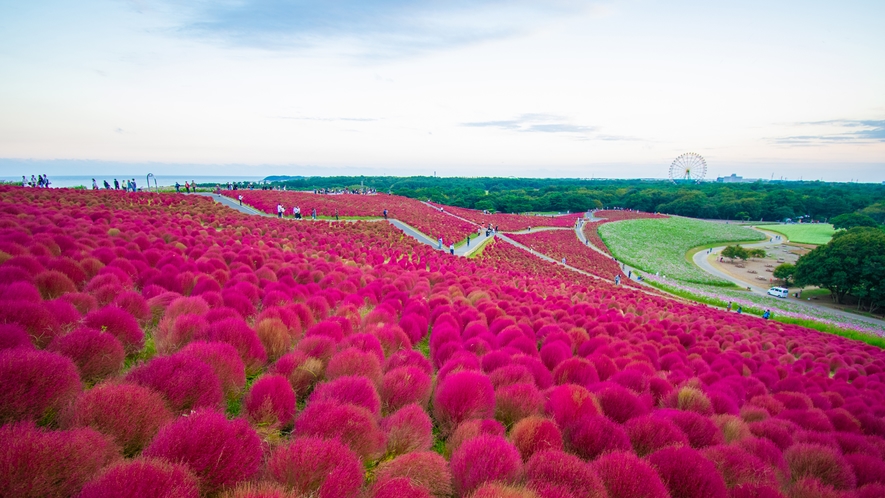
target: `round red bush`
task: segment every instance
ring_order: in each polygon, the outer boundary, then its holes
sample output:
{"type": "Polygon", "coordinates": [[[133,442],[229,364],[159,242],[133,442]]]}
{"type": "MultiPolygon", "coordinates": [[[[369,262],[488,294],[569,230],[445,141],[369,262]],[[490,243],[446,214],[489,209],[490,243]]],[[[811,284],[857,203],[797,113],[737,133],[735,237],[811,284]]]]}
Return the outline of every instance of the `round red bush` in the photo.
{"type": "Polygon", "coordinates": [[[262,458],[261,440],[244,419],[227,420],[223,414],[209,410],[201,410],[187,416],[179,418],[163,427],[142,454],[146,457],[157,457],[184,464],[200,479],[201,489],[207,493],[215,492],[226,486],[230,486],[250,478],[257,472],[262,458]]]}
{"type": "Polygon", "coordinates": [[[253,424],[274,429],[290,427],[294,421],[296,410],[296,397],[294,391],[286,378],[280,375],[271,374],[260,377],[252,386],[245,398],[244,404],[248,418],[253,424]]]}
{"type": "Polygon", "coordinates": [[[793,480],[797,481],[804,478],[814,478],[825,484],[841,490],[853,489],[856,484],[856,478],[851,465],[838,451],[830,447],[816,444],[796,444],[784,451],[784,457],[790,469],[793,480]]]}
{"type": "Polygon", "coordinates": [[[45,431],[29,423],[0,425],[0,492],[5,496],[20,498],[66,498],[77,494],[84,484],[108,464],[119,458],[116,447],[103,435],[92,429],[84,429],[45,431]]]}
{"type": "Polygon", "coordinates": [[[592,467],[600,478],[608,492],[609,498],[669,498],[668,492],[654,468],[643,460],[630,453],[622,452],[612,452],[604,455],[594,462],[592,467]]]}
{"type": "Polygon", "coordinates": [[[534,383],[519,383],[500,387],[495,393],[495,417],[507,426],[511,426],[516,422],[526,417],[541,414],[543,410],[544,398],[537,388],[534,383]]]}
{"type": "Polygon", "coordinates": [[[371,488],[368,494],[368,498],[431,498],[431,494],[423,488],[412,483],[410,479],[403,477],[399,477],[386,480],[382,482],[376,482],[371,488]]]}
{"type": "Polygon", "coordinates": [[[233,346],[238,352],[245,365],[247,373],[256,373],[262,369],[267,361],[267,355],[263,345],[255,332],[242,319],[230,318],[211,323],[205,338],[199,337],[194,338],[211,341],[224,342],[233,346]]]}
{"type": "Polygon", "coordinates": [[[403,407],[381,421],[381,428],[386,435],[387,455],[401,455],[409,452],[429,449],[433,443],[432,422],[428,414],[418,404],[411,404],[403,407]]]}
{"type": "Polygon", "coordinates": [[[648,460],[656,469],[661,479],[668,489],[672,498],[728,498],[728,494],[724,480],[713,463],[705,458],[696,450],[685,447],[668,447],[655,452],[648,456],[648,460]]]}
{"type": "Polygon", "coordinates": [[[879,458],[870,455],[860,454],[850,454],[845,456],[845,460],[850,464],[855,474],[858,487],[873,483],[877,483],[885,485],[885,463],[879,458]]]}
{"type": "Polygon", "coordinates": [[[200,497],[198,480],[186,466],[169,462],[161,459],[139,458],[117,463],[105,469],[96,477],[84,486],[78,498],[196,498],[200,497]]]}
{"type": "Polygon", "coordinates": [[[2,324],[0,327],[0,350],[18,348],[35,349],[28,334],[22,326],[15,324],[2,324]]]}
{"type": "Polygon", "coordinates": [[[399,456],[391,460],[381,463],[376,469],[375,476],[378,483],[397,478],[405,477],[410,479],[412,483],[429,491],[432,496],[445,497],[452,495],[452,476],[449,470],[448,462],[439,454],[429,451],[418,451],[399,456]]]}
{"type": "Polygon", "coordinates": [[[271,479],[293,490],[300,496],[316,496],[320,498],[356,498],[363,481],[363,468],[357,455],[338,440],[313,437],[301,437],[293,440],[288,444],[279,446],[272,451],[267,462],[267,474],[271,479]]]}
{"type": "Polygon", "coordinates": [[[22,300],[4,301],[0,307],[0,324],[16,324],[24,328],[32,339],[33,343],[40,348],[44,347],[61,331],[59,323],[53,315],[40,303],[31,302],[22,300]]]}
{"type": "Polygon", "coordinates": [[[725,482],[727,487],[731,488],[743,484],[754,484],[772,487],[778,487],[777,476],[775,470],[767,465],[759,458],[738,446],[721,444],[714,446],[707,447],[701,450],[703,456],[715,465],[725,482]]]}
{"type": "Polygon", "coordinates": [[[108,436],[122,448],[124,455],[133,455],[140,451],[155,435],[161,427],[173,419],[173,415],[167,407],[163,398],[159,393],[140,385],[121,383],[107,383],[98,385],[80,395],[74,404],[69,415],[65,415],[64,425],[71,427],[90,427],[108,436]]]}
{"type": "Polygon", "coordinates": [[[432,379],[421,368],[410,366],[403,366],[389,371],[384,374],[380,392],[383,413],[391,413],[404,406],[414,403],[424,407],[428,405],[432,389],[432,379]]]}
{"type": "Polygon", "coordinates": [[[367,378],[355,376],[348,376],[338,378],[329,382],[322,383],[317,386],[309,398],[310,403],[321,401],[332,401],[354,405],[366,409],[376,417],[380,416],[380,409],[381,403],[380,398],[373,385],[367,378]]]}
{"type": "Polygon", "coordinates": [[[67,357],[49,352],[20,348],[0,350],[0,390],[3,394],[3,401],[0,405],[0,424],[28,420],[47,423],[53,421],[61,409],[73,400],[81,390],[81,383],[76,365],[67,357]]]}
{"type": "Polygon", "coordinates": [[[61,272],[53,270],[39,272],[35,277],[35,283],[43,299],[48,300],[55,299],[66,293],[76,292],[77,288],[74,282],[68,276],[61,272]]]}
{"type": "Polygon", "coordinates": [[[627,389],[618,385],[610,385],[594,394],[604,414],[609,418],[619,423],[623,423],[632,418],[644,415],[650,411],[650,407],[637,396],[627,389]]]}
{"type": "Polygon", "coordinates": [[[459,424],[465,420],[473,418],[489,418],[494,415],[495,405],[495,399],[494,390],[489,378],[484,374],[474,371],[463,371],[449,375],[438,387],[434,399],[434,417],[444,434],[450,433],[459,424]]]}
{"type": "Polygon", "coordinates": [[[345,376],[361,376],[368,379],[377,386],[380,386],[382,382],[382,372],[379,359],[375,354],[352,347],[339,352],[331,357],[326,367],[326,378],[330,380],[345,376]]]}
{"type": "Polygon", "coordinates": [[[72,359],[77,366],[82,380],[91,383],[115,374],[121,371],[125,360],[125,353],[123,345],[112,335],[88,328],[80,328],[66,335],[57,337],[50,343],[47,349],[72,359]]]}
{"type": "Polygon", "coordinates": [[[504,426],[498,421],[493,419],[471,419],[460,423],[447,440],[445,449],[447,454],[450,455],[456,451],[463,443],[480,435],[504,436],[506,431],[504,426]]]}
{"type": "Polygon", "coordinates": [[[171,318],[162,318],[154,332],[154,340],[157,351],[162,354],[171,354],[181,349],[198,337],[206,337],[208,334],[209,324],[205,317],[200,315],[186,314],[171,318]]]}
{"type": "Polygon", "coordinates": [[[624,426],[634,451],[638,456],[643,457],[660,449],[671,446],[688,446],[689,442],[682,430],[671,421],[665,418],[649,415],[630,419],[624,426]]]}
{"type": "Polygon", "coordinates": [[[510,440],[519,451],[525,462],[537,452],[553,450],[563,450],[563,438],[561,432],[553,420],[536,416],[531,416],[522,419],[514,425],[510,432],[510,440]]]}
{"type": "Polygon", "coordinates": [[[221,385],[212,368],[191,355],[175,354],[177,355],[156,357],[145,363],[134,368],[126,375],[126,380],[152,389],[162,394],[173,411],[177,413],[185,413],[191,410],[201,408],[220,408],[223,400],[221,385]]]}
{"type": "Polygon", "coordinates": [[[375,418],[370,411],[358,406],[331,401],[311,401],[297,419],[295,425],[294,433],[300,437],[313,436],[331,439],[338,438],[356,452],[363,461],[369,461],[378,457],[383,453],[385,445],[384,435],[381,431],[375,418]]]}
{"type": "Polygon", "coordinates": [[[315,384],[322,378],[324,367],[321,360],[309,356],[305,353],[301,351],[294,351],[283,356],[267,370],[268,372],[282,375],[286,377],[295,391],[298,398],[305,397],[312,390],[315,384]]]}
{"type": "Polygon", "coordinates": [[[603,453],[620,450],[627,451],[631,450],[630,439],[620,425],[603,416],[587,416],[569,424],[565,429],[565,438],[568,448],[576,454],[587,460],[593,460],[603,453]]]}
{"type": "Polygon", "coordinates": [[[144,334],[135,318],[124,310],[114,306],[109,306],[104,308],[91,312],[84,318],[84,323],[87,327],[109,333],[116,337],[122,343],[128,355],[141,350],[144,344],[144,334]]]}
{"type": "Polygon", "coordinates": [[[712,445],[721,444],[724,440],[723,436],[720,430],[712,420],[697,413],[677,410],[657,410],[651,415],[668,418],[685,434],[693,448],[701,448],[712,445]]]}
{"type": "Polygon", "coordinates": [[[528,481],[528,487],[534,489],[543,489],[549,486],[565,490],[572,496],[580,498],[604,498],[608,495],[603,483],[588,463],[573,455],[556,450],[548,450],[536,453],[528,461],[526,467],[526,477],[528,481]]]}
{"type": "Polygon", "coordinates": [[[596,415],[600,413],[595,397],[584,387],[572,384],[567,384],[554,387],[547,392],[548,399],[545,405],[545,410],[548,415],[552,416],[559,426],[562,427],[576,420],[585,416],[596,415]]]}
{"type": "Polygon", "coordinates": [[[521,457],[517,449],[510,444],[503,437],[487,435],[480,435],[463,443],[453,454],[450,463],[456,491],[460,496],[470,493],[484,483],[491,481],[499,481],[503,483],[516,483],[521,479],[523,470],[521,457]]]}
{"type": "Polygon", "coordinates": [[[234,397],[242,390],[246,383],[245,372],[245,367],[236,349],[226,343],[197,341],[189,344],[179,351],[179,355],[191,355],[211,367],[220,381],[222,389],[227,397],[234,397]]]}

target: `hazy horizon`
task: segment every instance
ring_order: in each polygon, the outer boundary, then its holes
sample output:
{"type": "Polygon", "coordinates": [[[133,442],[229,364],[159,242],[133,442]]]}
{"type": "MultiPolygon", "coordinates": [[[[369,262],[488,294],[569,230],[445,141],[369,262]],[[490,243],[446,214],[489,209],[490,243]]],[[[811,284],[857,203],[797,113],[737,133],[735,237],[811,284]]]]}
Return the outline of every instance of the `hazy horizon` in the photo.
{"type": "Polygon", "coordinates": [[[641,178],[666,178],[669,163],[683,152],[697,152],[708,160],[707,179],[736,174],[747,178],[885,182],[885,49],[885,3],[870,0],[826,3],[752,1],[734,5],[700,2],[537,0],[422,1],[394,0],[319,2],[284,0],[239,0],[235,2],[182,2],[178,0],[87,0],[80,2],[39,0],[0,5],[0,174],[100,175],[106,172],[239,176],[296,175],[397,175],[641,178]]]}

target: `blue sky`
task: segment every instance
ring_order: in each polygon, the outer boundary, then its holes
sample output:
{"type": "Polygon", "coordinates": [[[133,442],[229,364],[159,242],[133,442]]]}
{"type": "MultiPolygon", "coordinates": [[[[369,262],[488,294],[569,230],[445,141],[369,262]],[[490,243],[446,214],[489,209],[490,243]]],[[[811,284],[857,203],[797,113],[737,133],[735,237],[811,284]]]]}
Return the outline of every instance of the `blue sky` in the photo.
{"type": "Polygon", "coordinates": [[[665,177],[671,160],[685,151],[705,155],[711,177],[736,173],[745,177],[885,181],[885,2],[706,2],[531,0],[491,1],[302,1],[252,0],[200,1],[158,0],[0,1],[0,176],[17,176],[30,167],[52,174],[96,174],[100,171],[211,174],[408,174],[599,177],[665,177]]]}

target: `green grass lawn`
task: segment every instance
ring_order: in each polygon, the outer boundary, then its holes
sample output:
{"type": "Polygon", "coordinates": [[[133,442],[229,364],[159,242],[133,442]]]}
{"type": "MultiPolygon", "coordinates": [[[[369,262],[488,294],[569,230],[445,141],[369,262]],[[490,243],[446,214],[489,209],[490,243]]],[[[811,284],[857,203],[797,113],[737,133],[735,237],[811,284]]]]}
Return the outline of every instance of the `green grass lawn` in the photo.
{"type": "Polygon", "coordinates": [[[824,245],[830,241],[835,231],[831,224],[780,224],[776,225],[767,225],[760,228],[783,234],[792,242],[807,244],[824,245]]]}
{"type": "Polygon", "coordinates": [[[716,223],[680,217],[672,217],[664,219],[648,219],[628,220],[602,225],[599,229],[600,236],[616,258],[632,266],[653,274],[658,272],[662,275],[684,281],[718,285],[733,285],[729,282],[714,277],[686,259],[686,253],[693,248],[710,244],[755,241],[766,238],[760,232],[733,224],[716,223]]]}

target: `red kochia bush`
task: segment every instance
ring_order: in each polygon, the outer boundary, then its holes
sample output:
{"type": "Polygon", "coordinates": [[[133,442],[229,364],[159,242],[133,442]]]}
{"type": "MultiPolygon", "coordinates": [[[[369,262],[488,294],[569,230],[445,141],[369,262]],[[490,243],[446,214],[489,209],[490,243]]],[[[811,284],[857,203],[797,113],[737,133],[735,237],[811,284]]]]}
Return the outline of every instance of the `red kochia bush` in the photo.
{"type": "Polygon", "coordinates": [[[66,335],[57,337],[49,344],[48,349],[72,359],[78,367],[82,380],[86,382],[94,382],[119,372],[122,368],[125,360],[125,352],[123,346],[113,335],[87,328],[81,328],[66,335]]]}
{"type": "Polygon", "coordinates": [[[856,477],[858,487],[873,483],[885,484],[885,462],[878,458],[873,456],[862,454],[850,454],[845,456],[845,460],[850,464],[856,477]]]}
{"type": "Polygon", "coordinates": [[[59,323],[55,318],[42,304],[21,300],[4,301],[0,309],[0,323],[18,324],[26,330],[37,347],[45,347],[60,331],[59,323]]]}
{"type": "Polygon", "coordinates": [[[292,489],[300,496],[316,496],[320,498],[352,498],[357,496],[363,481],[363,468],[357,455],[338,440],[313,437],[301,437],[288,444],[277,447],[270,455],[267,462],[267,474],[271,479],[292,489]]]}
{"type": "Polygon", "coordinates": [[[549,419],[536,416],[531,416],[522,419],[514,425],[510,432],[510,440],[520,452],[522,457],[525,462],[534,454],[538,452],[552,450],[563,450],[563,437],[555,422],[549,419]]]}
{"type": "Polygon", "coordinates": [[[432,380],[424,371],[417,367],[405,366],[388,371],[384,376],[380,393],[383,411],[387,413],[393,412],[406,405],[414,403],[426,408],[430,398],[432,387],[432,380]]]}
{"type": "Polygon", "coordinates": [[[484,483],[490,481],[500,481],[504,483],[516,483],[522,476],[522,462],[518,450],[506,441],[503,437],[487,435],[481,435],[463,443],[453,454],[450,463],[456,492],[461,496],[469,493],[484,483]]]}
{"type": "Polygon", "coordinates": [[[269,427],[273,429],[289,427],[293,423],[296,410],[296,397],[294,391],[286,378],[280,375],[264,375],[254,383],[245,398],[244,405],[249,419],[253,424],[269,427]]]}
{"type": "Polygon", "coordinates": [[[518,486],[509,486],[496,482],[487,482],[476,489],[468,498],[538,498],[539,495],[529,489],[518,486]]]}
{"type": "Polygon", "coordinates": [[[688,439],[692,447],[699,448],[722,443],[724,439],[720,430],[711,419],[704,417],[697,413],[677,410],[657,410],[652,415],[658,417],[666,417],[682,430],[688,439]]]}
{"type": "Polygon", "coordinates": [[[65,356],[49,352],[20,348],[0,350],[0,392],[3,398],[0,408],[0,423],[5,423],[29,420],[51,422],[62,408],[75,398],[82,388],[76,365],[65,356]]]}
{"type": "Polygon", "coordinates": [[[74,404],[69,414],[65,415],[64,425],[72,427],[90,427],[110,437],[122,448],[124,455],[132,455],[140,451],[152,439],[159,429],[173,418],[172,412],[168,409],[162,396],[153,390],[135,384],[113,383],[104,383],[96,386],[80,395],[74,404]]]}
{"type": "Polygon", "coordinates": [[[142,454],[147,457],[158,457],[187,465],[200,480],[202,490],[207,493],[212,493],[222,488],[250,478],[256,473],[261,462],[262,452],[260,438],[244,419],[227,420],[224,414],[208,410],[201,410],[189,415],[181,417],[163,427],[142,454]]]}
{"type": "Polygon", "coordinates": [[[629,453],[623,452],[613,452],[602,456],[593,463],[593,468],[599,476],[608,492],[609,498],[668,498],[668,492],[654,468],[644,461],[629,453]]]}
{"type": "Polygon", "coordinates": [[[406,454],[380,464],[376,469],[375,475],[377,482],[381,483],[385,481],[401,477],[408,477],[412,483],[426,489],[433,495],[439,497],[446,497],[452,495],[452,477],[445,459],[439,454],[429,451],[421,451],[406,454]]]}
{"type": "Polygon", "coordinates": [[[494,415],[495,405],[494,389],[488,377],[476,371],[462,371],[450,375],[438,386],[434,401],[434,417],[444,433],[449,433],[462,421],[473,418],[489,418],[494,415]]]}
{"type": "Polygon", "coordinates": [[[545,410],[548,415],[552,416],[559,426],[562,427],[573,421],[585,416],[596,415],[600,413],[595,397],[585,388],[581,386],[570,384],[556,386],[548,391],[548,399],[545,406],[545,410]]]}
{"type": "Polygon", "coordinates": [[[689,442],[684,433],[672,422],[665,418],[648,415],[629,420],[625,426],[626,431],[636,454],[642,457],[663,448],[670,446],[688,446],[689,442]]]}
{"type": "Polygon", "coordinates": [[[629,451],[631,447],[629,438],[621,426],[602,416],[595,415],[582,418],[568,425],[565,429],[565,438],[570,449],[575,453],[585,459],[591,460],[606,452],[620,450],[629,451]]]}
{"type": "Polygon", "coordinates": [[[345,376],[326,383],[319,384],[309,398],[309,402],[324,401],[333,401],[350,404],[364,408],[377,417],[380,415],[380,398],[371,382],[364,377],[352,376],[345,376]]]}
{"type": "Polygon", "coordinates": [[[54,299],[64,294],[77,291],[76,285],[68,276],[63,273],[58,271],[51,270],[39,273],[35,277],[35,283],[39,290],[42,297],[47,300],[54,299]]]}
{"type": "Polygon", "coordinates": [[[854,488],[856,484],[856,477],[850,464],[838,451],[826,446],[814,444],[796,444],[785,450],[784,457],[788,464],[794,481],[809,477],[817,479],[826,485],[845,490],[854,488]]]}
{"type": "Polygon", "coordinates": [[[148,362],[130,370],[126,377],[128,381],[148,387],[162,394],[174,412],[182,413],[199,408],[217,408],[221,406],[223,395],[220,383],[211,367],[192,356],[181,354],[156,357],[148,362]]]}
{"type": "Polygon", "coordinates": [[[372,381],[376,386],[380,386],[382,382],[382,372],[379,359],[375,354],[352,347],[339,352],[330,358],[326,368],[326,378],[330,380],[345,376],[362,376],[372,381]]]}
{"type": "Polygon", "coordinates": [[[382,420],[381,428],[386,434],[388,455],[398,455],[416,451],[429,449],[433,443],[432,426],[432,421],[425,411],[417,404],[411,404],[404,407],[382,420]]]}
{"type": "Polygon", "coordinates": [[[199,494],[199,483],[197,479],[186,466],[169,462],[161,459],[140,458],[117,463],[107,468],[91,481],[85,485],[78,498],[198,498],[199,494]]]}
{"type": "Polygon", "coordinates": [[[672,498],[727,498],[728,494],[725,483],[714,464],[704,458],[698,451],[685,447],[668,447],[655,452],[648,456],[648,461],[656,468],[661,479],[669,490],[672,498]]]}
{"type": "Polygon", "coordinates": [[[239,393],[245,385],[245,365],[234,347],[226,343],[197,341],[189,344],[181,350],[179,354],[192,356],[205,363],[211,367],[220,381],[222,389],[226,396],[231,397],[239,393]]]}
{"type": "Polygon", "coordinates": [[[573,455],[555,450],[538,452],[528,460],[526,467],[526,476],[529,488],[540,490],[554,488],[567,491],[571,496],[585,498],[606,498],[608,494],[602,482],[588,463],[573,455]]]}
{"type": "Polygon", "coordinates": [[[138,351],[144,346],[144,334],[134,317],[125,311],[115,306],[110,306],[91,312],[84,318],[84,323],[87,327],[91,328],[112,334],[121,342],[128,353],[133,353],[138,351]]]}
{"type": "Polygon", "coordinates": [[[465,421],[458,425],[446,442],[446,453],[450,455],[458,450],[463,443],[480,435],[504,436],[506,431],[504,426],[498,421],[493,419],[471,419],[465,421]]]}
{"type": "Polygon", "coordinates": [[[197,337],[194,339],[205,339],[212,341],[224,342],[232,345],[238,352],[245,365],[247,373],[256,373],[263,367],[267,360],[267,354],[255,331],[250,328],[243,319],[229,318],[211,324],[206,338],[197,337]]]}
{"type": "Polygon", "coordinates": [[[3,425],[0,429],[0,495],[21,498],[69,497],[76,494],[86,482],[103,467],[118,457],[115,446],[101,434],[91,429],[79,429],[63,431],[44,431],[29,423],[3,425]]]}
{"type": "Polygon", "coordinates": [[[343,404],[333,401],[311,401],[297,419],[295,425],[294,433],[300,436],[315,436],[327,438],[338,438],[353,449],[365,462],[376,458],[384,451],[384,436],[379,427],[375,417],[366,409],[355,405],[343,404]]]}
{"type": "Polygon", "coordinates": [[[173,318],[164,318],[158,325],[154,333],[154,338],[157,351],[162,354],[170,354],[179,350],[192,341],[197,337],[206,337],[209,326],[209,324],[203,315],[184,314],[173,318]]]}
{"type": "Polygon", "coordinates": [[[382,482],[376,482],[371,488],[368,495],[369,498],[431,498],[431,494],[423,488],[412,483],[410,479],[402,477],[385,480],[382,482]]]}
{"type": "Polygon", "coordinates": [[[528,416],[540,414],[543,410],[544,398],[537,388],[534,383],[519,383],[500,387],[495,394],[495,417],[507,426],[511,426],[514,423],[528,416]]]}
{"type": "Polygon", "coordinates": [[[766,464],[760,459],[744,449],[734,445],[720,445],[707,447],[701,450],[704,457],[714,463],[725,482],[727,487],[731,488],[743,484],[755,484],[773,487],[778,487],[777,476],[774,469],[766,464]]]}
{"type": "Polygon", "coordinates": [[[25,329],[19,325],[15,324],[0,324],[0,350],[7,349],[11,349],[21,347],[28,349],[33,349],[34,345],[32,344],[29,336],[25,329]]]}
{"type": "Polygon", "coordinates": [[[609,418],[619,423],[623,423],[632,418],[644,415],[650,411],[650,407],[638,397],[629,390],[616,384],[611,384],[600,391],[596,392],[596,398],[604,414],[609,418]]]}
{"type": "Polygon", "coordinates": [[[294,351],[283,356],[267,370],[268,372],[282,375],[286,377],[295,391],[298,397],[305,397],[313,387],[315,383],[319,381],[323,373],[323,364],[321,360],[309,356],[305,353],[301,351],[294,351]]]}

